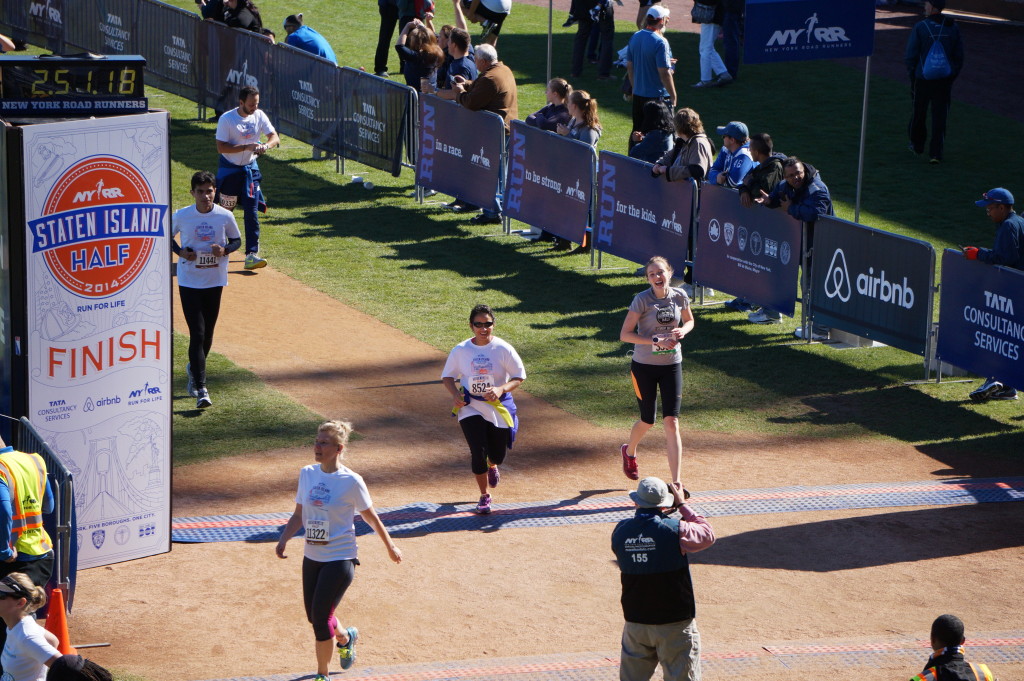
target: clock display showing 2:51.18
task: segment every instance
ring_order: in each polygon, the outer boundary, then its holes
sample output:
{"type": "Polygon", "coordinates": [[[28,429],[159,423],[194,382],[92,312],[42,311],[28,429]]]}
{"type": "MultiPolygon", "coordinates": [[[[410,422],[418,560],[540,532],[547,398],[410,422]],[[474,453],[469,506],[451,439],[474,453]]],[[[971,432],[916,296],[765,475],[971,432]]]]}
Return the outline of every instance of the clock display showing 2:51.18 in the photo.
{"type": "Polygon", "coordinates": [[[90,58],[45,57],[0,57],[0,113],[39,115],[61,113],[83,113],[101,115],[146,110],[144,83],[145,60],[139,56],[126,56],[90,58]]]}

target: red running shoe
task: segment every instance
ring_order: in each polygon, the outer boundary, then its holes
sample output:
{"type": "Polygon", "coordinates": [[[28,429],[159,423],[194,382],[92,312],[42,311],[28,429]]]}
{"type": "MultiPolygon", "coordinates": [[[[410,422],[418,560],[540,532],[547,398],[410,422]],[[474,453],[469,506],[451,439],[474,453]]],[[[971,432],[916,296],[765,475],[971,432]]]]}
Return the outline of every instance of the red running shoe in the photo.
{"type": "Polygon", "coordinates": [[[628,455],[628,444],[623,444],[620,449],[622,459],[623,471],[627,478],[634,480],[639,480],[638,465],[635,456],[628,455]]]}

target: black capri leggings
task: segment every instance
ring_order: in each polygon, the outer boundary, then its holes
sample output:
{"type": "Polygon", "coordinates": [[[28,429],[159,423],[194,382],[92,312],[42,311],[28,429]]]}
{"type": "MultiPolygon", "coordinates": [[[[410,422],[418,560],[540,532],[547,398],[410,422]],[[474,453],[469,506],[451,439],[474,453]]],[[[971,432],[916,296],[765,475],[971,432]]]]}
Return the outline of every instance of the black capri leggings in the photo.
{"type": "Polygon", "coordinates": [[[189,329],[190,340],[188,353],[191,372],[197,388],[206,386],[206,358],[212,347],[214,331],[220,308],[223,286],[201,289],[179,286],[179,292],[183,315],[189,329]]]}
{"type": "Polygon", "coordinates": [[[660,389],[662,400],[662,417],[679,417],[681,403],[682,381],[681,362],[670,365],[652,365],[631,361],[631,374],[634,388],[640,410],[640,421],[653,425],[655,418],[657,393],[660,389]]]}
{"type": "Polygon", "coordinates": [[[355,566],[359,564],[357,559],[321,562],[304,557],[302,567],[303,596],[307,619],[313,626],[316,641],[325,641],[333,638],[329,623],[329,619],[341,601],[344,594],[353,581],[355,566]]]}
{"type": "Polygon", "coordinates": [[[507,429],[497,427],[480,415],[474,415],[459,421],[470,450],[472,472],[477,475],[486,473],[488,469],[488,462],[493,465],[501,465],[506,457],[509,433],[507,429]]]}

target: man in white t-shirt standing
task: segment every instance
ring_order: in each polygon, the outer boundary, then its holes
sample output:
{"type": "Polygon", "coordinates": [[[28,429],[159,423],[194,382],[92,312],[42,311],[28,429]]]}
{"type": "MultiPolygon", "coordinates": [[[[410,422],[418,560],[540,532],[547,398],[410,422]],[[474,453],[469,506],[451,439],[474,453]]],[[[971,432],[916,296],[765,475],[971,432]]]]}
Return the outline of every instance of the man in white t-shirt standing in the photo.
{"type": "Polygon", "coordinates": [[[217,202],[226,209],[233,210],[236,204],[240,204],[243,210],[245,233],[245,269],[250,270],[266,267],[266,260],[259,256],[259,222],[258,211],[266,212],[266,204],[260,186],[262,176],[256,159],[281,143],[277,132],[264,112],[259,109],[260,94],[256,86],[245,86],[240,90],[238,107],[223,114],[219,119],[216,133],[217,149],[220,154],[217,182],[218,190],[217,202]],[[267,142],[260,142],[265,134],[267,142]]]}
{"type": "Polygon", "coordinates": [[[182,310],[189,330],[189,362],[186,367],[188,393],[197,399],[197,410],[213,406],[206,385],[206,359],[212,347],[213,335],[219,311],[223,287],[227,285],[228,254],[241,247],[241,236],[232,212],[215,203],[216,184],[214,176],[205,170],[194,173],[191,182],[191,191],[196,203],[176,211],[172,218],[172,251],[179,256],[177,273],[182,310]],[[179,236],[180,244],[173,239],[174,234],[179,236]]]}

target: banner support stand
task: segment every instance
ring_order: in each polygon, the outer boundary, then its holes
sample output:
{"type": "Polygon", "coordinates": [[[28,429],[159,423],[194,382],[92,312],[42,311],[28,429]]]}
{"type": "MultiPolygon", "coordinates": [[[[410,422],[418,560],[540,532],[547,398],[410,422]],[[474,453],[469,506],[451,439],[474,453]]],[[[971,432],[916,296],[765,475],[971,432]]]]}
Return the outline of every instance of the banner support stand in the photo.
{"type": "Polygon", "coordinates": [[[856,193],[854,222],[860,222],[860,214],[861,198],[866,137],[870,77],[871,57],[869,54],[865,60],[865,75],[862,108],[862,118],[859,149],[856,193]]]}
{"type": "Polygon", "coordinates": [[[552,78],[552,54],[553,32],[553,0],[549,0],[548,24],[547,39],[547,53],[546,76],[545,83],[549,83],[552,78]]]}

